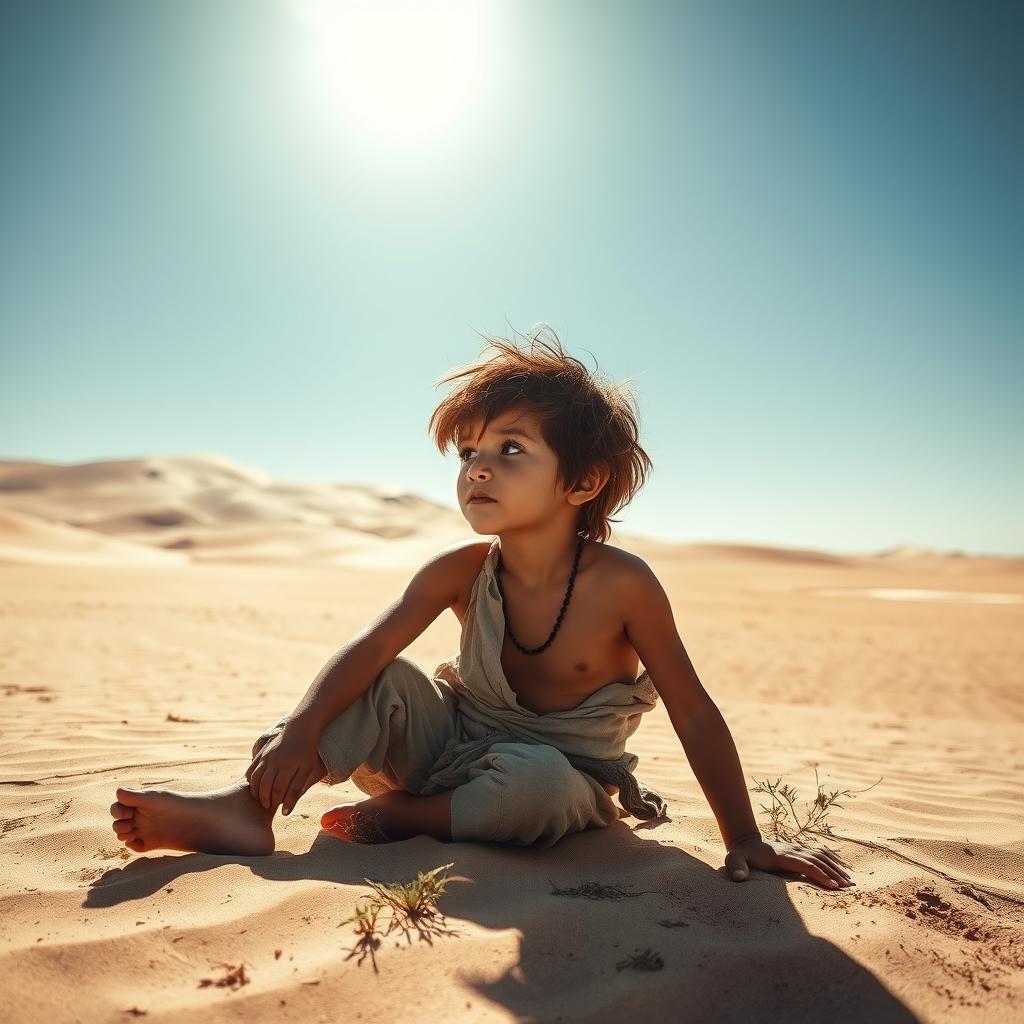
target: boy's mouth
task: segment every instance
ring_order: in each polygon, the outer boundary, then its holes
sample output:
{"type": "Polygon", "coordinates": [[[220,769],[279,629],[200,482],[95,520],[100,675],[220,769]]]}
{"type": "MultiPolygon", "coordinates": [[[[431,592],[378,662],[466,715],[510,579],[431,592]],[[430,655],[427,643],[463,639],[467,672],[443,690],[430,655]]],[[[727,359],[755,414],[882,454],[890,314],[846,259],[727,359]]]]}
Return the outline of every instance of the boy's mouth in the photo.
{"type": "Polygon", "coordinates": [[[468,504],[479,504],[496,503],[494,499],[489,498],[485,497],[474,497],[469,499],[468,504]]]}

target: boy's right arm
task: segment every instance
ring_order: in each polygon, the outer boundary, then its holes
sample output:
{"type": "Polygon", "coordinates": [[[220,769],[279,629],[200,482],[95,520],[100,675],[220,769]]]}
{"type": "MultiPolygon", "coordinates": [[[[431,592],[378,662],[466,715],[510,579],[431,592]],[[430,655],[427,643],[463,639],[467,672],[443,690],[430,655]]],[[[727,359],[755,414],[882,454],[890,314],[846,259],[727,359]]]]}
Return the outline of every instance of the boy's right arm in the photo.
{"type": "Polygon", "coordinates": [[[333,656],[314,680],[290,717],[289,722],[319,736],[326,724],[357,700],[375,680],[381,671],[426,630],[430,624],[455,603],[463,574],[460,570],[467,562],[465,547],[443,551],[426,562],[414,575],[401,596],[333,656]]]}
{"type": "Polygon", "coordinates": [[[365,693],[383,670],[445,610],[454,604],[468,573],[479,568],[479,543],[462,544],[446,549],[423,565],[416,573],[402,594],[379,616],[336,652],[320,671],[288,719],[284,729],[261,748],[246,773],[252,796],[268,809],[283,805],[287,814],[301,795],[323,776],[323,766],[317,753],[317,742],[324,727],[365,693]]]}

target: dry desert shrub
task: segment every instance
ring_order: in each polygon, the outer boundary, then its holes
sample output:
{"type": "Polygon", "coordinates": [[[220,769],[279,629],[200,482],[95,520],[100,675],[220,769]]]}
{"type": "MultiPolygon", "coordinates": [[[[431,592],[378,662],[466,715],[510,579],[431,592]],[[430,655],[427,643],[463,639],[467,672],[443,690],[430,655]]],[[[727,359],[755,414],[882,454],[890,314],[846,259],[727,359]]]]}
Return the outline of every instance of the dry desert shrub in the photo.
{"type": "Polygon", "coordinates": [[[814,802],[805,806],[806,819],[802,822],[794,804],[798,796],[795,787],[783,784],[780,776],[773,784],[769,778],[761,782],[756,781],[750,792],[768,794],[772,799],[772,807],[760,806],[769,816],[768,832],[772,838],[793,843],[809,835],[825,836],[831,838],[836,838],[826,818],[831,807],[844,808],[838,801],[839,797],[853,796],[857,793],[866,792],[883,779],[860,791],[838,790],[826,794],[818,779],[816,762],[806,762],[814,768],[817,791],[814,802]],[[788,820],[791,816],[792,824],[788,820]]]}
{"type": "Polygon", "coordinates": [[[611,899],[630,898],[645,894],[650,891],[643,891],[639,893],[631,893],[627,892],[619,886],[608,886],[595,882],[583,882],[575,887],[559,887],[549,879],[552,889],[551,895],[574,897],[580,897],[590,899],[611,899]]]}

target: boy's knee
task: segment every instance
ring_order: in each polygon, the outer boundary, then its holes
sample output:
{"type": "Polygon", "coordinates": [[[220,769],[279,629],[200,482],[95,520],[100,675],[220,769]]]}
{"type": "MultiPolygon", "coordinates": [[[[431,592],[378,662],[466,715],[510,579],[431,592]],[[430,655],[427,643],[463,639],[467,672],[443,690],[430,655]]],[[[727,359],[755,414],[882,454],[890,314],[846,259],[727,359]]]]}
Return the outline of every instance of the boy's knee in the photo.
{"type": "Polygon", "coordinates": [[[385,666],[378,674],[371,685],[371,689],[390,688],[403,695],[422,685],[425,674],[416,664],[409,659],[400,655],[385,666]]]}
{"type": "Polygon", "coordinates": [[[592,791],[560,751],[548,745],[516,743],[497,743],[491,749],[473,783],[458,788],[452,798],[452,835],[455,840],[474,840],[532,845],[539,841],[548,846],[562,835],[583,828],[591,813],[592,791]]]}
{"type": "Polygon", "coordinates": [[[506,775],[506,783],[512,790],[517,798],[530,805],[551,800],[555,795],[571,792],[577,781],[575,770],[562,753],[555,747],[543,744],[521,746],[513,752],[506,754],[508,769],[506,775]]]}
{"type": "Polygon", "coordinates": [[[283,729],[288,719],[287,715],[280,719],[269,729],[258,736],[253,745],[251,756],[254,759],[261,749],[276,735],[283,729]]]}

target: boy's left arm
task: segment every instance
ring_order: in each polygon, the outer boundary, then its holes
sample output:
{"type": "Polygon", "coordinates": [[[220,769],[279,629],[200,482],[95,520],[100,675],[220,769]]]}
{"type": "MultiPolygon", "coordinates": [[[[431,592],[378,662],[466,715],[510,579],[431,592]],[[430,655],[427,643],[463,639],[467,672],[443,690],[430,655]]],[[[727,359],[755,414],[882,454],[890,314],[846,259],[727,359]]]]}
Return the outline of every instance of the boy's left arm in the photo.
{"type": "Polygon", "coordinates": [[[745,881],[751,866],[768,871],[797,872],[831,889],[853,884],[842,860],[826,848],[809,848],[790,843],[765,841],[759,832],[746,789],[738,754],[725,720],[699,680],[678,633],[667,594],[651,568],[638,557],[624,572],[621,590],[624,624],[627,636],[654,683],[697,780],[715,816],[726,847],[725,865],[733,881],[745,881]]]}

